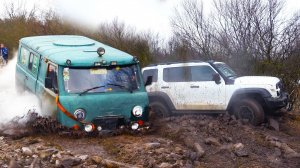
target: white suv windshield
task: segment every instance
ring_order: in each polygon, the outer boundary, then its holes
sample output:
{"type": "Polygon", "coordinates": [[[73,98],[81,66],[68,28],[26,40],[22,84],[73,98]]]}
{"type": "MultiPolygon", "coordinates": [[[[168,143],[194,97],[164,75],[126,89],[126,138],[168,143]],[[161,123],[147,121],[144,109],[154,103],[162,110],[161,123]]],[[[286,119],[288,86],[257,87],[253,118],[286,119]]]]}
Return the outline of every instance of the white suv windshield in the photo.
{"type": "Polygon", "coordinates": [[[233,77],[237,77],[237,75],[227,64],[223,63],[214,63],[215,66],[224,76],[228,78],[233,77]]]}
{"type": "Polygon", "coordinates": [[[83,93],[108,92],[131,91],[138,89],[140,85],[139,73],[138,69],[136,65],[131,65],[127,66],[120,66],[106,67],[81,69],[75,68],[64,68],[63,71],[64,87],[66,92],[71,93],[83,93]]]}

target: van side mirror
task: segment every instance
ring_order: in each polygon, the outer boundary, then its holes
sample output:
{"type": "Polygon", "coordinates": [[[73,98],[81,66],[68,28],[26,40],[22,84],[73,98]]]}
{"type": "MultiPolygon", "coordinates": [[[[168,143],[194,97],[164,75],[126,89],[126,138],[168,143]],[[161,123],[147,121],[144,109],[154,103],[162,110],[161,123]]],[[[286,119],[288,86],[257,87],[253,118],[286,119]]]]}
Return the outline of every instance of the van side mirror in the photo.
{"type": "Polygon", "coordinates": [[[146,81],[145,82],[145,86],[151,85],[152,83],[153,76],[152,78],[152,76],[148,76],[146,81]]]}
{"type": "Polygon", "coordinates": [[[220,84],[221,82],[221,78],[219,74],[217,73],[213,74],[213,78],[212,76],[213,82],[214,80],[216,84],[220,84]]]}
{"type": "Polygon", "coordinates": [[[52,78],[50,77],[46,77],[45,80],[45,88],[52,89],[53,87],[52,82],[52,78]]]}

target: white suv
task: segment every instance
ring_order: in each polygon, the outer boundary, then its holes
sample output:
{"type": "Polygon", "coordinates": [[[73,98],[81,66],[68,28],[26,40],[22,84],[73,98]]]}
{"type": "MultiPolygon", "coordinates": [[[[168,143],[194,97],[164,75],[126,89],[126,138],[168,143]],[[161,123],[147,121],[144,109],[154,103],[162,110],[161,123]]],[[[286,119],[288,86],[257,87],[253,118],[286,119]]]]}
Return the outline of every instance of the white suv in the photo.
{"type": "Polygon", "coordinates": [[[155,113],[155,115],[160,117],[167,116],[177,113],[185,114],[186,113],[218,113],[228,111],[237,116],[237,118],[249,120],[252,124],[257,125],[264,121],[266,113],[271,113],[286,106],[288,101],[288,97],[287,93],[283,92],[283,86],[281,80],[275,77],[259,76],[250,76],[238,77],[232,69],[224,63],[211,61],[205,62],[196,62],[178,63],[168,63],[149,66],[142,69],[144,80],[146,84],[151,107],[155,113]]]}

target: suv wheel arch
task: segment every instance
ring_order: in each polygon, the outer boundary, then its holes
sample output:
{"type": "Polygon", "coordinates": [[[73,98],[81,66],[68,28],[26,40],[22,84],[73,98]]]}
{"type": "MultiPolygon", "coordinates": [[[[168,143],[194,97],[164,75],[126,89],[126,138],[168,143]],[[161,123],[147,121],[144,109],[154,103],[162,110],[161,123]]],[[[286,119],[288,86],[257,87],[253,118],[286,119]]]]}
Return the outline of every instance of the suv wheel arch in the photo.
{"type": "Polygon", "coordinates": [[[229,103],[227,107],[227,111],[231,112],[232,109],[235,104],[241,100],[247,98],[255,99],[258,103],[260,103],[264,110],[266,111],[266,105],[265,98],[270,97],[271,97],[271,95],[267,90],[260,88],[246,88],[244,89],[240,89],[234,92],[230,99],[229,103]]]}
{"type": "Polygon", "coordinates": [[[154,116],[156,116],[153,118],[160,117],[167,117],[171,115],[172,114],[172,110],[176,109],[175,108],[171,100],[167,94],[162,92],[150,92],[149,94],[148,92],[149,102],[150,102],[149,105],[151,107],[152,115],[150,111],[150,118],[154,116]]]}

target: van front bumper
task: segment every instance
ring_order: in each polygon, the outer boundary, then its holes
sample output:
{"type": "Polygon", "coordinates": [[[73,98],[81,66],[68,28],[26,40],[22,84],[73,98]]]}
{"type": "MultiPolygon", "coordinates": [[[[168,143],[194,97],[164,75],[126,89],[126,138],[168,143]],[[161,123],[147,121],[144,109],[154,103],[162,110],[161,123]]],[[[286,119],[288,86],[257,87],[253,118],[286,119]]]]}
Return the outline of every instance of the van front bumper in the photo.
{"type": "Polygon", "coordinates": [[[126,117],[120,116],[101,116],[93,119],[91,123],[93,124],[94,128],[95,131],[110,130],[114,130],[128,128],[132,130],[140,130],[144,128],[149,126],[149,123],[142,120],[132,121],[129,119],[124,118],[126,117]]]}
{"type": "Polygon", "coordinates": [[[277,110],[287,106],[288,104],[288,99],[289,101],[288,94],[285,92],[283,92],[279,98],[272,98],[274,97],[266,98],[265,101],[268,108],[269,109],[273,110],[277,110]]]}
{"type": "Polygon", "coordinates": [[[102,117],[97,117],[92,120],[92,122],[95,126],[97,128],[102,128],[102,130],[113,130],[125,127],[127,124],[128,126],[129,121],[128,121],[122,116],[100,116],[102,117]]]}

